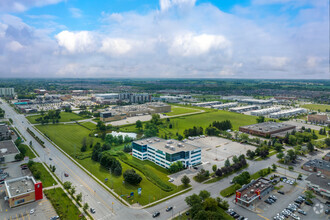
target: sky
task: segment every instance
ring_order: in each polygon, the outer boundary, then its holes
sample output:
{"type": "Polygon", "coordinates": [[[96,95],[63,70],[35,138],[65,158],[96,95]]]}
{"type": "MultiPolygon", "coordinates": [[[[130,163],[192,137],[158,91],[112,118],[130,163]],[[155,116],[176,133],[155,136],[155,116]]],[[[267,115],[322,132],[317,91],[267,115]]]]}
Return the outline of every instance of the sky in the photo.
{"type": "Polygon", "coordinates": [[[0,78],[20,77],[29,78],[163,78],[237,78],[288,79],[330,79],[329,60],[329,0],[96,0],[0,0],[0,78]]]}

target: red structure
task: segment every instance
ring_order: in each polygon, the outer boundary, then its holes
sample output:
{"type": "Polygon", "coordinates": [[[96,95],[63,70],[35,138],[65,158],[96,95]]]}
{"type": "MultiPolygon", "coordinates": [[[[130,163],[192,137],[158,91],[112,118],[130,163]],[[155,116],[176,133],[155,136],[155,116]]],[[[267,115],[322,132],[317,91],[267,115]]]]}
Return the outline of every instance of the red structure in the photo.
{"type": "Polygon", "coordinates": [[[35,183],[35,199],[36,201],[42,199],[43,199],[42,183],[43,182],[39,182],[35,183]]]}

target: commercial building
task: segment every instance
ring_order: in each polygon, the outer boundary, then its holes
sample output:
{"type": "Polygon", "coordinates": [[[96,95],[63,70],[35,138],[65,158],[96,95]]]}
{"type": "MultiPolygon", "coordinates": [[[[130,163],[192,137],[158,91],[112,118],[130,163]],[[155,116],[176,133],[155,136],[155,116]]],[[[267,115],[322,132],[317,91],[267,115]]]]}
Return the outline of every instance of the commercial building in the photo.
{"type": "Polygon", "coordinates": [[[308,120],[308,122],[310,122],[316,124],[329,124],[330,122],[328,119],[328,116],[326,115],[320,115],[316,114],[314,115],[312,114],[307,116],[308,120]]]}
{"type": "Polygon", "coordinates": [[[221,104],[223,103],[220,101],[211,101],[209,102],[194,103],[191,104],[192,106],[203,107],[211,106],[221,104]]]}
{"type": "Polygon", "coordinates": [[[120,93],[119,96],[119,100],[126,101],[132,103],[140,103],[151,102],[151,95],[150,95],[147,93],[120,93]]]}
{"type": "Polygon", "coordinates": [[[169,105],[162,103],[152,103],[148,104],[148,107],[154,110],[154,113],[166,113],[171,112],[171,105],[169,105]]]}
{"type": "Polygon", "coordinates": [[[310,175],[306,180],[307,185],[306,186],[308,190],[311,190],[316,194],[324,198],[325,199],[330,200],[330,180],[329,176],[323,175],[325,176],[319,175],[316,173],[314,173],[310,175]]]}
{"type": "Polygon", "coordinates": [[[216,109],[223,110],[221,109],[226,109],[234,107],[235,107],[239,104],[236,102],[229,102],[231,103],[227,103],[216,105],[212,105],[211,108],[216,109]]]}
{"type": "Polygon", "coordinates": [[[256,116],[261,116],[268,115],[268,114],[281,111],[281,108],[277,107],[271,107],[273,108],[258,109],[260,110],[251,111],[250,114],[256,116]]]}
{"type": "Polygon", "coordinates": [[[252,99],[242,99],[238,101],[244,103],[245,103],[249,105],[255,105],[268,106],[273,104],[273,100],[268,100],[252,99]]]}
{"type": "Polygon", "coordinates": [[[272,122],[268,121],[270,122],[266,122],[255,124],[244,126],[239,127],[239,131],[253,135],[263,136],[266,137],[270,137],[271,135],[275,135],[280,132],[292,130],[296,128],[296,126],[291,125],[282,123],[272,122]]]}
{"type": "Polygon", "coordinates": [[[5,141],[0,141],[0,163],[6,163],[15,161],[15,156],[20,153],[18,149],[12,140],[7,140],[5,141]]]}
{"type": "Polygon", "coordinates": [[[97,98],[98,97],[104,99],[119,99],[119,94],[117,93],[107,93],[103,94],[96,94],[93,96],[97,98]]]}
{"type": "Polygon", "coordinates": [[[9,127],[5,124],[0,124],[0,141],[9,139],[11,134],[10,133],[9,127]]]}
{"type": "Polygon", "coordinates": [[[236,191],[236,196],[235,200],[236,204],[254,211],[257,202],[268,194],[272,191],[273,187],[270,180],[265,178],[260,178],[256,180],[252,180],[249,184],[243,185],[244,186],[240,189],[236,191]]]}
{"type": "Polygon", "coordinates": [[[330,152],[328,152],[324,157],[323,159],[326,161],[330,161],[330,152]]]}
{"type": "Polygon", "coordinates": [[[42,182],[36,182],[33,177],[27,176],[18,178],[14,179],[11,179],[4,182],[6,194],[6,199],[9,203],[9,205],[11,208],[15,207],[39,200],[43,198],[42,186],[42,182]]]}
{"type": "Polygon", "coordinates": [[[190,167],[201,163],[201,148],[190,144],[175,140],[166,140],[155,137],[136,141],[132,142],[133,149],[132,151],[132,155],[137,158],[141,160],[148,160],[160,166],[165,168],[169,168],[172,163],[179,161],[181,161],[184,167],[190,167]]]}
{"type": "Polygon", "coordinates": [[[303,108],[296,108],[294,109],[284,110],[282,111],[269,114],[269,117],[272,118],[284,118],[293,116],[301,114],[303,114],[307,113],[307,110],[303,108]]]}
{"type": "Polygon", "coordinates": [[[229,111],[236,112],[236,113],[240,113],[253,110],[259,109],[259,106],[253,105],[247,105],[249,106],[244,106],[229,108],[229,111]]]}
{"type": "Polygon", "coordinates": [[[114,111],[110,111],[106,112],[101,112],[100,115],[100,121],[105,122],[114,121],[124,119],[126,118],[126,114],[125,113],[121,113],[114,111]]]}
{"type": "Polygon", "coordinates": [[[15,96],[14,88],[0,88],[0,97],[11,97],[15,96]]]}
{"type": "Polygon", "coordinates": [[[310,160],[303,164],[303,169],[310,172],[317,172],[326,176],[330,176],[330,162],[328,161],[317,159],[313,159],[315,160],[310,160]]]}

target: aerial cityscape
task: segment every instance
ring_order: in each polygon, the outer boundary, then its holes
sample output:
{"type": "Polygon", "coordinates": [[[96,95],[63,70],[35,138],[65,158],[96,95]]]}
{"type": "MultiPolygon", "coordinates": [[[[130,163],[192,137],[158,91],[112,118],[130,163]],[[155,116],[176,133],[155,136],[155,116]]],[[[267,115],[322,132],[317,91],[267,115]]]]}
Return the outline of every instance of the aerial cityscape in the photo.
{"type": "Polygon", "coordinates": [[[0,4],[0,220],[76,220],[136,219],[185,220],[304,220],[330,219],[330,116],[329,1],[323,0],[127,0],[100,1],[76,0],[2,0],[0,4]]]}

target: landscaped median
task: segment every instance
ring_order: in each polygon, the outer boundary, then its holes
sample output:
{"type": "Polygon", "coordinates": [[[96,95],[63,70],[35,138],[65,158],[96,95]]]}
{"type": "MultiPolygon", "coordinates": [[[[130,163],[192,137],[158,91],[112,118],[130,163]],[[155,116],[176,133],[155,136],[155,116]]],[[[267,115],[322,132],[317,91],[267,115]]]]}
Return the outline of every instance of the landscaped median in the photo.
{"type": "Polygon", "coordinates": [[[55,185],[57,185],[57,183],[43,165],[42,163],[37,162],[29,161],[27,165],[34,177],[36,179],[41,181],[43,185],[43,187],[47,187],[55,185]]]}

